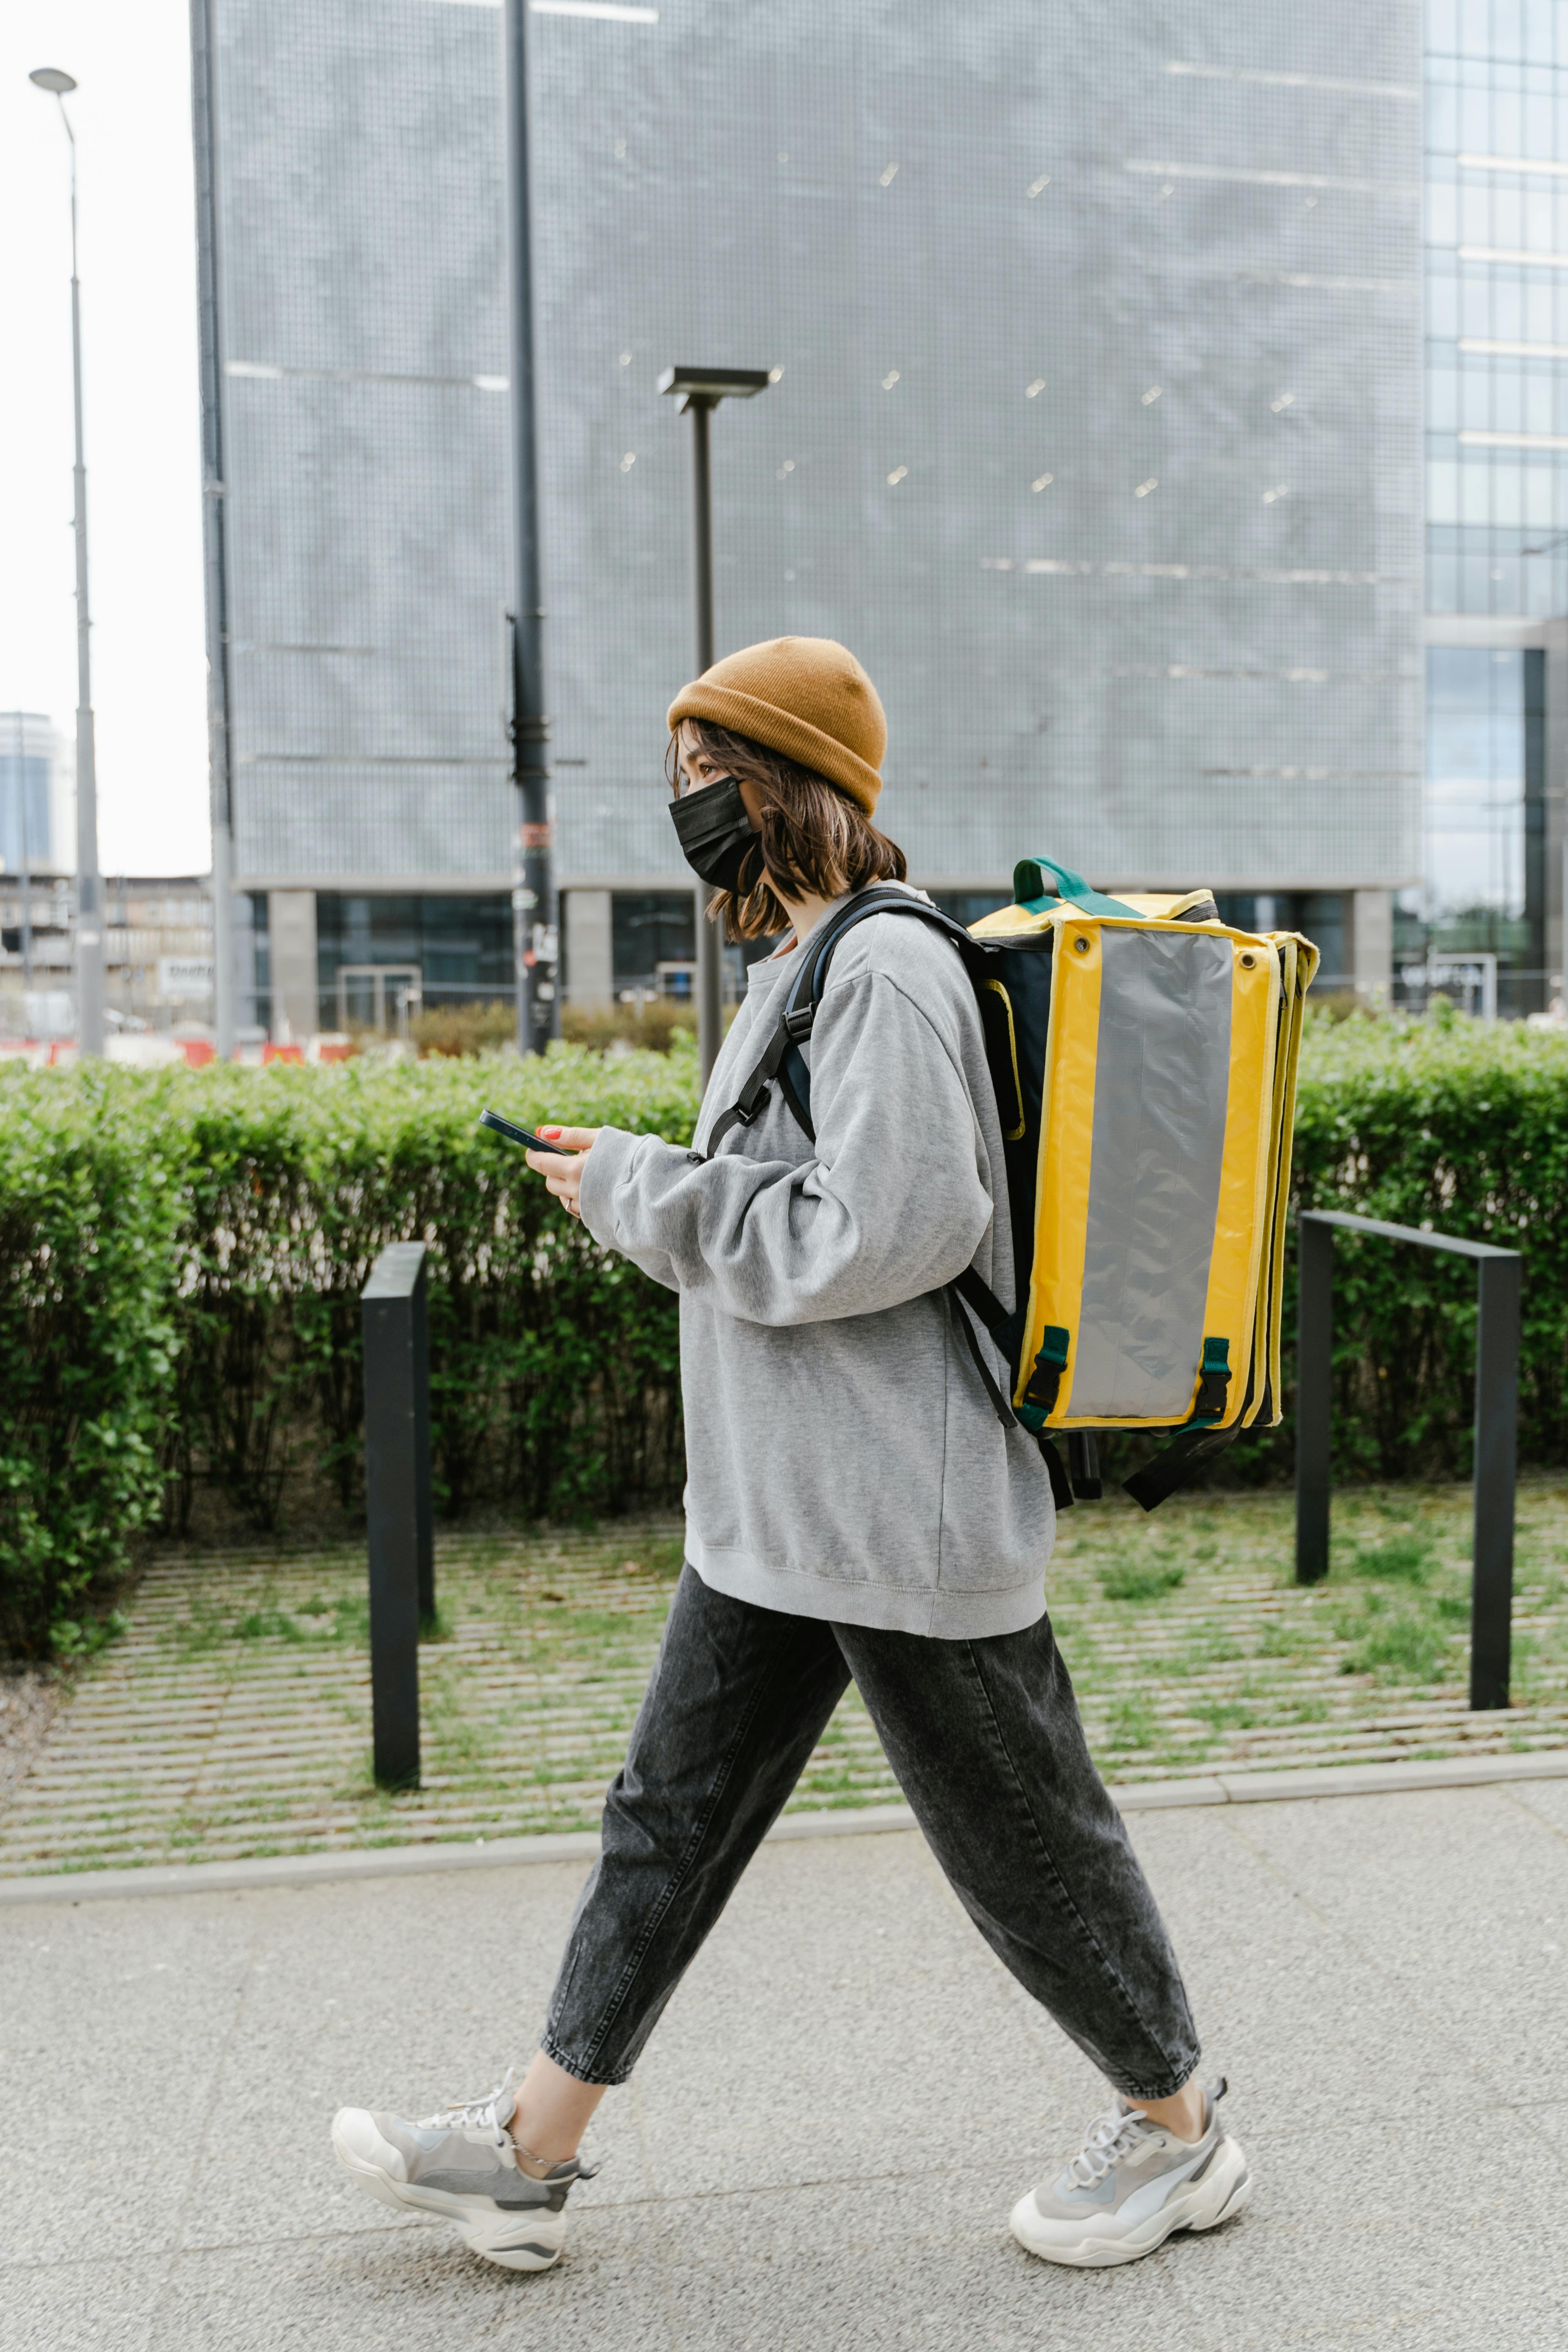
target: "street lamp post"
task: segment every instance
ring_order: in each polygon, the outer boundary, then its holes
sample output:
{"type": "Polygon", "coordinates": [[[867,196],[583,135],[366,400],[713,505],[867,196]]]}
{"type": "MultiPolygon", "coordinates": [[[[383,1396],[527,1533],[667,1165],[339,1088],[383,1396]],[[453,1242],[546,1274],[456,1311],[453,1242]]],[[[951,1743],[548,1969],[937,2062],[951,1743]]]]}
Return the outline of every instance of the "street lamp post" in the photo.
{"type": "Polygon", "coordinates": [[[16,754],[20,842],[21,917],[21,942],[24,994],[31,993],[33,984],[31,900],[32,885],[23,714],[19,710],[15,717],[16,754]]]}
{"type": "Polygon", "coordinates": [[[544,707],[542,584],[538,522],[527,85],[527,0],[505,0],[504,23],[510,363],[514,612],[511,616],[511,728],[517,801],[512,898],[517,1041],[521,1054],[541,1054],[561,1033],[557,904],[553,854],[553,817],[547,752],[549,724],[544,707]]]}
{"type": "Polygon", "coordinates": [[[191,0],[191,26],[202,457],[204,596],[207,659],[207,710],[214,976],[213,1003],[216,1054],[223,1063],[232,1059],[236,1042],[237,959],[233,890],[234,830],[226,457],[219,288],[219,223],[216,70],[212,0],[191,0]]]}
{"type": "Polygon", "coordinates": [[[78,199],[76,144],[63,98],[78,87],[73,78],[59,68],[41,68],[29,74],[32,83],[56,97],[71,151],[71,289],[75,425],[74,512],[79,687],[77,719],[77,948],[79,1051],[100,1057],[104,1048],[104,952],[102,888],[99,865],[93,710],[91,706],[89,587],[79,292],[77,244],[78,199]]]}
{"type": "MultiPolygon", "coordinates": [[[[712,575],[712,547],[709,419],[722,398],[751,398],[767,389],[770,372],[671,366],[658,377],[659,393],[677,396],[679,409],[692,419],[695,675],[701,676],[715,660],[712,575]]],[[[695,921],[700,1064],[704,1086],[710,1073],[721,1041],[721,943],[715,926],[705,918],[706,889],[698,887],[695,921]]]]}

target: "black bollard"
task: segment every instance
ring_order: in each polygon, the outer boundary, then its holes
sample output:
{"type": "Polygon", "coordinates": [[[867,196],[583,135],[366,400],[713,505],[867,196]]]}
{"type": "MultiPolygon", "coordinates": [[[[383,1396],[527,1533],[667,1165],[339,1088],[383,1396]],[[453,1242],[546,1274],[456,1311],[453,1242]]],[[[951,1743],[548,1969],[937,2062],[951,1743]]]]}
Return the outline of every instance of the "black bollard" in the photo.
{"type": "Polygon", "coordinates": [[[394,1244],[379,1254],[362,1295],[374,1763],[376,1783],[390,1790],[417,1785],[419,1774],[418,1641],[421,1627],[435,1612],[424,1244],[394,1244]]]}

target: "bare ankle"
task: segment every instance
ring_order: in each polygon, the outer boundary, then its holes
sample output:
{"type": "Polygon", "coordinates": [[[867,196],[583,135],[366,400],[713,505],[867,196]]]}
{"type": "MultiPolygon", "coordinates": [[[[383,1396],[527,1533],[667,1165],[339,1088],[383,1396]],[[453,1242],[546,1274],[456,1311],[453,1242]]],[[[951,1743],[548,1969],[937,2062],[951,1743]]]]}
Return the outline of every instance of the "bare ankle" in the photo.
{"type": "Polygon", "coordinates": [[[510,2135],[513,2143],[514,2158],[518,2169],[529,2177],[538,2179],[545,2178],[556,2164],[565,2161],[564,2158],[542,2157],[525,2147],[512,2128],[510,2135]]]}
{"type": "Polygon", "coordinates": [[[1148,2115],[1152,2122],[1186,2142],[1194,2143],[1203,2137],[1206,2121],[1205,2094],[1194,2077],[1174,2095],[1163,2099],[1134,2099],[1131,2103],[1148,2115]]]}
{"type": "Polygon", "coordinates": [[[604,2094],[605,2086],[585,2084],[567,2074],[542,2052],[536,2054],[520,2088],[507,2126],[512,2139],[519,2168],[537,2179],[576,2155],[586,2126],[604,2094]]]}

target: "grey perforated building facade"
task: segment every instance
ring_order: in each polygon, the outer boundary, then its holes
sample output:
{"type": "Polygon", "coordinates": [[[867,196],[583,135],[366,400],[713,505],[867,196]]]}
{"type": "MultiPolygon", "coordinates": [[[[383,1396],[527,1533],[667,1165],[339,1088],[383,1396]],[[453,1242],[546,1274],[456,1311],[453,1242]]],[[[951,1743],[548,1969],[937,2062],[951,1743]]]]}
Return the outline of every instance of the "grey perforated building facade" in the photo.
{"type": "MultiPolygon", "coordinates": [[[[881,687],[891,725],[882,817],[924,883],[958,895],[998,892],[1020,852],[1047,850],[1112,886],[1206,883],[1317,928],[1331,971],[1386,974],[1390,893],[1418,877],[1422,751],[1421,24],[1415,5],[1117,0],[661,0],[658,8],[535,0],[532,49],[542,535],[559,850],[571,992],[605,994],[658,930],[679,950],[684,882],[661,793],[662,710],[689,665],[687,436],[655,380],[670,361],[776,368],[767,394],[713,425],[720,648],[788,631],[843,637],[881,687]]],[[[327,1013],[339,964],[418,964],[426,988],[505,992],[512,809],[500,724],[500,614],[508,587],[500,10],[468,0],[206,0],[214,31],[236,886],[257,925],[241,982],[327,1013]]]]}

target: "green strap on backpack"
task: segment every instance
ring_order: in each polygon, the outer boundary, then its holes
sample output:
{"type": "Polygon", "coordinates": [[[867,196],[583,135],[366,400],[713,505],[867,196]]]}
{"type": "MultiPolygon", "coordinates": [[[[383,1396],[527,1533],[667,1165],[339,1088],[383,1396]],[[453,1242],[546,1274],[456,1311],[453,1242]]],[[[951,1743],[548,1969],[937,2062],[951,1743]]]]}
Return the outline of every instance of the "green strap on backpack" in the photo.
{"type": "Polygon", "coordinates": [[[1081,876],[1047,857],[1026,858],[1016,864],[1013,879],[1016,903],[1033,914],[1046,911],[1056,899],[1068,900],[1085,913],[1142,920],[1139,909],[1093,888],[1081,876]],[[1043,868],[1056,876],[1058,888],[1053,889],[1047,887],[1043,868]]]}

